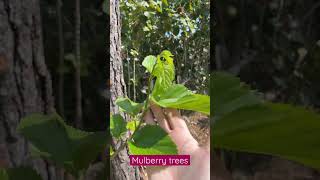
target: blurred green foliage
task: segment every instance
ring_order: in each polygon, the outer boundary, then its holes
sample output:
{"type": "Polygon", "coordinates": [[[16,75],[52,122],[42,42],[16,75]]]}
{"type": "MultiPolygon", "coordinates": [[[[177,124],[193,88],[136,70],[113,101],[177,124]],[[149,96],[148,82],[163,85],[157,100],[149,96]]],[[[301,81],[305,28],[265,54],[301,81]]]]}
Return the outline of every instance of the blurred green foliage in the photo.
{"type": "Polygon", "coordinates": [[[208,76],[208,70],[210,46],[209,26],[210,16],[209,10],[210,6],[209,0],[202,1],[198,0],[193,1],[185,0],[169,1],[171,0],[153,0],[149,1],[135,0],[122,0],[120,9],[121,13],[122,27],[122,53],[124,62],[124,73],[126,80],[130,97],[137,96],[141,101],[144,93],[145,95],[146,83],[146,77],[145,70],[141,65],[143,58],[151,54],[159,54],[162,50],[167,49],[174,55],[176,70],[176,75],[175,79],[177,83],[182,83],[199,93],[207,93],[206,87],[208,76]]]}
{"type": "Polygon", "coordinates": [[[260,0],[262,1],[245,0],[241,1],[229,0],[220,0],[216,2],[215,19],[217,23],[214,29],[216,40],[216,49],[215,62],[220,64],[220,70],[226,70],[231,72],[235,72],[244,80],[248,82],[261,91],[266,93],[269,99],[275,101],[282,101],[314,107],[320,107],[320,87],[318,82],[320,75],[319,67],[320,61],[320,26],[318,22],[320,15],[320,2],[316,0],[305,1],[301,0],[293,1],[282,1],[274,0],[268,1],[260,0]]]}

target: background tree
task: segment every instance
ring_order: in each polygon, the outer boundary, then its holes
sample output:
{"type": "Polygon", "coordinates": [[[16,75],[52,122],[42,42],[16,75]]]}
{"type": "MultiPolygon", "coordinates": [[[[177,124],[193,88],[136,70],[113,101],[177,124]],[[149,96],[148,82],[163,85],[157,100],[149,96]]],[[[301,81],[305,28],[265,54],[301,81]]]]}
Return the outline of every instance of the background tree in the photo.
{"type": "Polygon", "coordinates": [[[78,128],[79,128],[83,126],[82,121],[82,97],[81,78],[81,67],[80,42],[80,25],[81,21],[80,6],[80,0],[75,0],[75,65],[74,63],[75,69],[75,88],[76,104],[75,123],[78,128]]]}
{"type": "Polygon", "coordinates": [[[54,112],[54,100],[52,94],[51,79],[50,74],[46,66],[43,51],[42,32],[39,1],[9,1],[1,0],[0,3],[0,45],[1,68],[0,79],[0,136],[1,152],[5,152],[1,158],[6,158],[6,164],[1,164],[7,167],[15,167],[25,165],[31,165],[38,171],[45,180],[50,179],[56,179],[55,169],[50,163],[40,159],[35,159],[30,156],[29,151],[29,143],[16,132],[16,128],[22,117],[36,112],[43,113],[49,113],[54,112]]]}
{"type": "MultiPolygon", "coordinates": [[[[111,0],[110,3],[110,80],[111,84],[110,91],[111,95],[110,102],[110,113],[115,114],[120,113],[118,108],[115,104],[116,98],[126,96],[126,88],[123,76],[123,65],[121,55],[121,31],[120,10],[119,6],[121,1],[117,0],[111,0]]],[[[111,167],[110,171],[111,175],[111,179],[118,180],[133,180],[140,179],[135,167],[129,165],[129,160],[127,147],[118,153],[118,154],[111,162],[111,167]]],[[[119,142],[118,142],[113,139],[111,144],[114,146],[120,146],[119,142]]]]}
{"type": "MultiPolygon", "coordinates": [[[[55,111],[54,105],[63,102],[64,108],[65,119],[68,124],[75,125],[75,117],[74,68],[75,52],[74,54],[75,30],[74,22],[75,16],[75,1],[63,1],[63,5],[58,0],[30,1],[6,1],[0,1],[0,71],[0,167],[32,166],[39,172],[44,179],[63,179],[63,173],[57,174],[56,168],[46,161],[32,158],[29,153],[28,142],[17,133],[16,128],[23,117],[33,113],[50,113],[55,111]],[[63,27],[62,31],[54,31],[59,26],[60,22],[63,27]],[[60,87],[61,77],[65,80],[64,87],[60,87]],[[65,55],[58,52],[62,47],[65,51],[65,55]],[[61,59],[65,61],[61,66],[61,59]],[[58,99],[64,96],[64,100],[58,99]]],[[[106,130],[106,116],[108,106],[105,102],[107,98],[107,88],[105,84],[106,75],[105,71],[106,63],[100,59],[105,56],[105,39],[106,15],[102,10],[102,1],[89,2],[83,2],[81,9],[83,13],[81,27],[82,39],[79,46],[81,51],[81,79],[84,85],[82,90],[84,95],[82,99],[83,111],[83,129],[91,131],[106,130]]],[[[93,165],[101,163],[99,157],[93,165]]]]}
{"type": "Polygon", "coordinates": [[[59,70],[58,87],[58,110],[62,117],[64,117],[64,73],[61,71],[64,65],[64,41],[63,28],[62,17],[63,15],[61,9],[62,11],[62,2],[61,0],[57,0],[56,2],[57,18],[57,22],[59,37],[59,66],[60,72],[59,70]]]}

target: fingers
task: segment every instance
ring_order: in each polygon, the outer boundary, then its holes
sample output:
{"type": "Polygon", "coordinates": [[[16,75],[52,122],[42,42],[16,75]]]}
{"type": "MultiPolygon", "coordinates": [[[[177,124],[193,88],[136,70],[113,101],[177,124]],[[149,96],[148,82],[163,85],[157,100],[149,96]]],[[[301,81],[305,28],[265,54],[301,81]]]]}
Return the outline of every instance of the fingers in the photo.
{"type": "Polygon", "coordinates": [[[208,141],[206,143],[204,147],[205,149],[206,150],[210,152],[210,137],[209,135],[208,141]]]}
{"type": "Polygon", "coordinates": [[[148,110],[143,118],[146,123],[151,125],[155,125],[157,123],[154,121],[154,117],[151,111],[149,110],[148,110]]]}
{"type": "Polygon", "coordinates": [[[150,107],[152,112],[158,123],[169,135],[177,146],[179,153],[186,154],[192,152],[199,147],[198,142],[194,139],[189,130],[186,124],[186,123],[180,115],[180,113],[176,110],[171,108],[163,109],[157,105],[153,103],[152,103],[150,107]]]}
{"type": "Polygon", "coordinates": [[[170,133],[171,129],[164,114],[162,109],[157,105],[152,103],[150,107],[153,113],[153,114],[157,120],[159,125],[168,133],[170,133]]]}
{"type": "Polygon", "coordinates": [[[170,135],[173,141],[174,141],[178,148],[179,153],[182,154],[189,154],[196,150],[199,146],[198,147],[198,142],[194,139],[190,132],[186,123],[179,113],[176,109],[169,108],[165,109],[167,120],[169,123],[172,129],[172,131],[170,135]]]}
{"type": "Polygon", "coordinates": [[[179,112],[176,109],[168,108],[166,110],[165,108],[166,115],[168,122],[169,123],[171,128],[173,129],[180,128],[187,128],[187,126],[185,122],[182,117],[181,117],[179,112]]]}

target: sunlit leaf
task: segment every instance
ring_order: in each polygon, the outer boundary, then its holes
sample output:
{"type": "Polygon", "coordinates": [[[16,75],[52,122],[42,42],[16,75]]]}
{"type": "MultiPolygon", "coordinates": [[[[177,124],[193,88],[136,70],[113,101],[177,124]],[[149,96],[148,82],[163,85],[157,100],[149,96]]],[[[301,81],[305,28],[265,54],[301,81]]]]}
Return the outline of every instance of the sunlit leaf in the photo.
{"type": "Polygon", "coordinates": [[[112,147],[110,145],[110,151],[109,149],[110,153],[110,155],[111,157],[114,153],[114,151],[112,147]]]}
{"type": "Polygon", "coordinates": [[[176,84],[171,86],[167,89],[165,93],[161,94],[158,99],[153,98],[153,101],[162,107],[171,108],[182,109],[196,111],[209,115],[210,115],[210,97],[205,95],[195,94],[194,94],[185,87],[184,86],[179,84],[176,84]]]}
{"type": "Polygon", "coordinates": [[[164,92],[167,88],[171,86],[175,77],[175,69],[173,61],[173,56],[170,51],[164,50],[161,54],[157,56],[157,63],[155,71],[155,75],[157,78],[152,94],[155,98],[156,97],[164,92]]]}
{"type": "Polygon", "coordinates": [[[155,68],[155,65],[157,61],[157,58],[154,56],[150,55],[146,57],[145,57],[142,63],[143,66],[147,69],[149,73],[152,73],[154,68],[155,68]]]}
{"type": "Polygon", "coordinates": [[[167,0],[162,0],[162,3],[166,5],[167,7],[169,5],[167,0]]]}
{"type": "Polygon", "coordinates": [[[131,120],[133,121],[129,121],[126,126],[127,129],[133,132],[135,131],[136,127],[138,127],[138,126],[140,122],[141,121],[135,120],[131,120]]]}

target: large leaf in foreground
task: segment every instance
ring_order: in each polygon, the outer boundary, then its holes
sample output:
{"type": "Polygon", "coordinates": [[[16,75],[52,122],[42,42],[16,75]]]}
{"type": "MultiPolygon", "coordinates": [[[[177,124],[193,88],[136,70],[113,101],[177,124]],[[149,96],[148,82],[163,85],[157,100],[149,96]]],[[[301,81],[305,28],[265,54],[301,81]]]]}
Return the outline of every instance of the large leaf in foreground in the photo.
{"type": "Polygon", "coordinates": [[[38,173],[34,170],[32,168],[26,167],[18,167],[18,168],[0,169],[0,180],[42,180],[42,179],[38,173]]]}
{"type": "Polygon", "coordinates": [[[214,113],[213,117],[218,116],[215,120],[212,129],[213,132],[211,142],[214,147],[237,151],[266,154],[277,156],[302,163],[318,169],[320,169],[320,143],[319,139],[320,135],[320,115],[314,112],[305,109],[301,107],[295,107],[291,105],[267,103],[263,103],[247,86],[243,84],[236,78],[230,75],[219,73],[215,75],[214,84],[211,84],[211,90],[213,98],[214,113]]]}
{"type": "Polygon", "coordinates": [[[175,145],[167,134],[161,127],[153,125],[147,125],[135,133],[131,141],[127,142],[129,143],[129,149],[131,154],[134,155],[172,155],[177,154],[177,150],[176,145],[175,145]]]}
{"type": "Polygon", "coordinates": [[[32,144],[33,155],[40,156],[48,159],[54,161],[57,165],[62,166],[76,176],[80,170],[86,169],[89,165],[106,146],[107,141],[106,132],[87,132],[79,130],[65,124],[61,117],[56,114],[45,115],[41,114],[34,114],[24,118],[19,125],[18,129],[32,144]]]}
{"type": "Polygon", "coordinates": [[[244,107],[259,104],[263,102],[257,97],[257,93],[251,90],[250,90],[249,86],[244,83],[241,83],[239,78],[233,76],[229,74],[221,72],[216,72],[212,74],[211,81],[211,85],[210,94],[212,97],[212,110],[214,119],[216,120],[222,117],[226,114],[230,113],[240,108],[244,107]]]}
{"type": "Polygon", "coordinates": [[[161,94],[158,99],[154,98],[153,97],[153,101],[162,107],[189,110],[200,112],[205,114],[210,115],[210,97],[205,95],[195,94],[194,94],[185,87],[184,86],[179,84],[176,84],[171,86],[167,89],[165,93],[161,94]]]}

